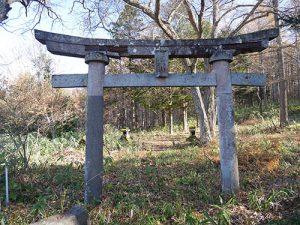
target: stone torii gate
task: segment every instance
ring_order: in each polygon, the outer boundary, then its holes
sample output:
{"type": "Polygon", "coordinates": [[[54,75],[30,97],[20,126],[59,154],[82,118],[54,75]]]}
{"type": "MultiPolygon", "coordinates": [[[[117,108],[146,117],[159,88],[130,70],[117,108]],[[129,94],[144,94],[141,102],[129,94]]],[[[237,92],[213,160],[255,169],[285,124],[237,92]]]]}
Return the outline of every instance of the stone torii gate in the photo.
{"type": "Polygon", "coordinates": [[[103,88],[133,87],[183,87],[216,86],[218,123],[219,129],[220,155],[222,182],[222,191],[228,194],[239,190],[239,177],[235,138],[233,103],[232,86],[264,86],[266,82],[264,74],[244,73],[230,73],[229,64],[235,55],[262,51],[268,47],[268,42],[279,35],[278,29],[270,29],[227,38],[187,40],[120,40],[84,38],[58,34],[35,30],[35,36],[37,40],[46,45],[48,50],[54,54],[74,57],[85,58],[85,62],[89,65],[88,74],[69,74],[52,76],[52,84],[54,88],[63,88],[86,87],[88,92],[87,103],[85,180],[85,202],[90,203],[94,200],[100,200],[102,193],[103,167],[103,88]],[[109,62],[109,58],[122,58],[120,57],[139,58],[155,58],[155,74],[105,74],[105,67],[109,62]],[[213,70],[209,73],[181,74],[168,74],[168,62],[169,58],[210,58],[213,70]]]}

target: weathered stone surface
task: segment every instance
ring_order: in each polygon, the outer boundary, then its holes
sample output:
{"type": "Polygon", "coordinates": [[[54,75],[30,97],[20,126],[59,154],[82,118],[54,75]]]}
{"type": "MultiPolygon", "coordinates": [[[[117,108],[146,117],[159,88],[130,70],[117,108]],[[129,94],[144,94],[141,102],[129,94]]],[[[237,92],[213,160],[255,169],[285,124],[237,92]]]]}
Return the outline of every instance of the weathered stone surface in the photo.
{"type": "Polygon", "coordinates": [[[85,57],[85,61],[87,64],[91,62],[101,62],[105,64],[108,64],[109,63],[109,59],[108,59],[107,55],[101,52],[95,51],[90,51],[92,52],[88,52],[85,57]]]}
{"type": "Polygon", "coordinates": [[[75,206],[66,213],[65,214],[61,214],[55,215],[45,219],[31,224],[32,225],[90,225],[89,217],[88,214],[87,210],[86,210],[79,206],[75,206]]]}
{"type": "MultiPolygon", "coordinates": [[[[103,85],[104,88],[134,87],[186,87],[209,86],[216,86],[216,74],[212,73],[197,73],[193,74],[169,74],[166,79],[162,79],[156,78],[155,74],[107,74],[104,76],[103,85]]],[[[66,88],[83,87],[87,87],[88,79],[88,74],[62,74],[60,75],[52,75],[52,87],[57,88],[66,88]]],[[[233,86],[266,86],[266,79],[265,75],[257,73],[231,73],[231,82],[233,86]]]]}
{"type": "Polygon", "coordinates": [[[102,59],[106,55],[96,54],[91,54],[89,60],[88,83],[87,92],[88,96],[87,100],[86,143],[86,150],[85,155],[86,159],[85,166],[85,203],[89,204],[99,202],[101,201],[102,194],[103,170],[103,110],[104,106],[103,91],[103,83],[105,72],[105,64],[102,60],[96,61],[94,60],[102,59]]]}
{"type": "MultiPolygon", "coordinates": [[[[216,86],[216,81],[215,74],[207,73],[198,73],[196,74],[169,74],[167,78],[163,79],[157,78],[155,74],[107,74],[104,76],[103,85],[104,88],[132,87],[180,87],[207,86],[216,86]]],[[[52,75],[52,86],[55,88],[64,88],[83,87],[87,87],[88,74],[67,74],[63,75],[52,75]]]]}
{"type": "Polygon", "coordinates": [[[230,62],[232,62],[233,54],[234,54],[234,50],[227,50],[227,51],[220,49],[222,50],[216,50],[213,54],[210,59],[210,63],[212,63],[216,61],[220,61],[224,60],[230,62]]]}
{"type": "Polygon", "coordinates": [[[195,39],[173,40],[143,40],[113,39],[108,39],[86,38],[79,37],[48,32],[43,31],[39,30],[35,30],[35,36],[37,40],[44,44],[48,41],[51,41],[59,43],[67,43],[79,45],[92,46],[96,45],[100,46],[109,47],[114,47],[116,50],[123,51],[126,49],[123,47],[133,46],[156,47],[175,47],[200,46],[204,46],[208,47],[214,45],[218,46],[223,45],[228,45],[246,43],[251,43],[259,41],[266,39],[271,40],[278,36],[279,31],[277,28],[273,28],[256,32],[244,34],[232,37],[225,38],[203,39],[195,39]]]}
{"type": "Polygon", "coordinates": [[[239,190],[239,178],[238,163],[236,151],[235,131],[234,122],[233,100],[231,79],[229,65],[232,55],[228,52],[219,52],[211,59],[213,70],[216,74],[217,78],[217,86],[216,90],[217,96],[217,110],[218,120],[219,134],[220,152],[220,156],[222,184],[222,189],[223,193],[228,194],[233,194],[239,190]]]}
{"type": "Polygon", "coordinates": [[[169,69],[169,53],[167,49],[157,49],[159,50],[155,50],[155,66],[156,76],[159,77],[164,78],[168,77],[169,69]]]}
{"type": "Polygon", "coordinates": [[[245,34],[227,38],[207,39],[181,40],[121,40],[103,39],[85,38],[59,34],[35,30],[35,36],[37,40],[46,45],[48,50],[53,53],[59,55],[70,56],[84,58],[88,52],[96,51],[105,52],[109,57],[118,58],[122,57],[137,58],[154,58],[156,50],[162,48],[168,48],[170,58],[179,58],[186,57],[190,58],[194,57],[199,58],[206,58],[211,57],[214,52],[218,49],[229,50],[234,50],[235,55],[252,52],[262,51],[268,47],[268,42],[278,36],[279,30],[275,28],[274,29],[264,30],[257,32],[245,34]]]}

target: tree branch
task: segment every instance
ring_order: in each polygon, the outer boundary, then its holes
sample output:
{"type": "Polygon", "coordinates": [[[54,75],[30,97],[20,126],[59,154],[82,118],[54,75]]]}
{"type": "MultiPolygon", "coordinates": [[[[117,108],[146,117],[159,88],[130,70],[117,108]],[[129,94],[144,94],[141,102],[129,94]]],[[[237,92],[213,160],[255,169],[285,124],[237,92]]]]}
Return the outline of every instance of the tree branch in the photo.
{"type": "Polygon", "coordinates": [[[142,11],[147,15],[150,17],[155,20],[155,16],[151,9],[152,8],[146,7],[147,6],[141,4],[140,2],[132,0],[122,0],[129,5],[141,10],[142,11]]]}
{"type": "Polygon", "coordinates": [[[250,19],[243,24],[245,25],[258,19],[266,17],[270,14],[269,13],[265,13],[263,14],[262,14],[253,18],[250,19]]]}
{"type": "Polygon", "coordinates": [[[176,5],[171,11],[168,16],[168,19],[167,20],[169,24],[172,20],[174,15],[181,5],[183,1],[184,0],[180,0],[176,5]]]}
{"type": "Polygon", "coordinates": [[[198,17],[198,24],[199,28],[198,35],[199,38],[202,38],[203,32],[203,21],[205,6],[205,0],[201,0],[201,6],[200,11],[198,17]]]}
{"type": "Polygon", "coordinates": [[[213,19],[211,34],[210,36],[213,38],[215,37],[216,32],[218,24],[217,22],[216,24],[219,9],[218,5],[218,1],[216,0],[211,1],[213,2],[213,11],[212,15],[213,17],[212,21],[213,19]]]}
{"type": "Polygon", "coordinates": [[[157,16],[159,17],[156,17],[152,10],[139,2],[140,1],[132,0],[122,0],[129,5],[141,10],[143,12],[148,16],[154,20],[157,24],[170,39],[176,39],[177,37],[177,35],[172,28],[168,24],[164,23],[160,15],[157,16]]]}
{"type": "Polygon", "coordinates": [[[148,4],[148,8],[152,8],[152,0],[150,0],[148,4]]]}
{"type": "MultiPolygon", "coordinates": [[[[229,37],[233,36],[238,32],[248,23],[250,22],[247,22],[250,17],[252,16],[255,11],[263,1],[264,0],[258,0],[257,2],[252,9],[243,20],[238,26],[238,27],[229,34],[229,37]]],[[[250,20],[253,21],[253,20],[254,19],[250,20]]]]}
{"type": "Polygon", "coordinates": [[[216,23],[219,23],[221,20],[223,18],[229,13],[238,8],[245,7],[252,7],[255,5],[251,4],[253,5],[237,5],[233,7],[232,7],[223,13],[219,18],[220,19],[217,19],[216,23]]]}
{"type": "Polygon", "coordinates": [[[159,19],[160,11],[160,0],[156,0],[155,3],[155,18],[158,19],[159,19]]]}
{"type": "Polygon", "coordinates": [[[189,0],[184,0],[184,2],[183,2],[185,7],[188,14],[188,17],[191,24],[193,28],[196,33],[199,33],[199,29],[195,19],[194,15],[192,11],[192,9],[188,1],[189,0]]]}

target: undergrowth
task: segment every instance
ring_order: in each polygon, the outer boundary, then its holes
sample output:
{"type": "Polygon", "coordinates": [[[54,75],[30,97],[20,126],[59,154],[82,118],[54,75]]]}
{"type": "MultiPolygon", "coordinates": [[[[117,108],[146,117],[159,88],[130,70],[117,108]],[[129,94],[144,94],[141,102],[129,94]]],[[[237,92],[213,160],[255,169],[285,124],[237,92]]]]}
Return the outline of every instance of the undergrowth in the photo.
{"type": "MultiPolygon", "coordinates": [[[[251,118],[255,123],[244,120],[242,124],[238,125],[237,142],[237,150],[239,165],[241,191],[233,196],[224,196],[221,191],[220,180],[220,163],[218,151],[219,147],[216,140],[204,147],[200,147],[187,143],[178,145],[180,137],[185,143],[188,134],[174,135],[170,145],[161,151],[150,149],[143,143],[161,136],[167,139],[171,137],[164,131],[159,129],[148,132],[132,132],[129,142],[122,140],[120,131],[110,126],[105,126],[104,147],[104,189],[102,203],[96,207],[88,207],[92,224],[235,224],[299,224],[300,206],[299,187],[300,161],[299,123],[295,122],[285,129],[276,132],[272,130],[272,122],[268,118],[251,118]]],[[[63,213],[75,205],[83,205],[84,171],[84,146],[85,140],[83,132],[65,134],[58,138],[52,140],[34,135],[30,136],[28,144],[32,155],[30,168],[24,171],[17,167],[10,174],[9,190],[11,203],[9,207],[1,207],[0,216],[0,224],[27,224],[58,213],[63,213]]],[[[0,185],[0,198],[3,206],[5,197],[3,176],[1,176],[0,185]]],[[[8,144],[2,147],[10,148],[8,144]]]]}

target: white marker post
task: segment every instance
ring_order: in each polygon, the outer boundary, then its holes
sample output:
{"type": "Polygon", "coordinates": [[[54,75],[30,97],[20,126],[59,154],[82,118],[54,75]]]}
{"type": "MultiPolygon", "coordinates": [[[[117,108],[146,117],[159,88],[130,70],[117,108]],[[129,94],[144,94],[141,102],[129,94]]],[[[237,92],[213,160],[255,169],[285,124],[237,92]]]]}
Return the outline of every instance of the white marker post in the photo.
{"type": "Polygon", "coordinates": [[[6,207],[10,206],[9,205],[9,188],[8,173],[8,166],[6,162],[5,164],[5,185],[6,199],[5,204],[6,202],[6,207]]]}

